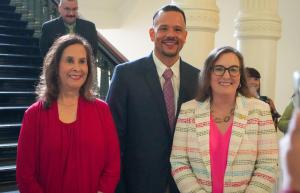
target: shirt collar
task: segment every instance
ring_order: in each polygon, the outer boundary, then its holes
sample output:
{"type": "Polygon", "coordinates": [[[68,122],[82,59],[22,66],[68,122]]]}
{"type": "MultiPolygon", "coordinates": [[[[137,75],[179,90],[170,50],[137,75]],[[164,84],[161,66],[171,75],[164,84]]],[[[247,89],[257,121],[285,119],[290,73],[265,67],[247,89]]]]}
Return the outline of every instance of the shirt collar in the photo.
{"type": "MultiPolygon", "coordinates": [[[[162,75],[164,72],[168,67],[159,60],[157,56],[156,56],[153,51],[152,56],[154,61],[159,77],[162,77],[162,75]]],[[[179,77],[179,70],[180,58],[170,67],[173,73],[173,76],[175,76],[175,78],[179,77]]]]}
{"type": "Polygon", "coordinates": [[[73,29],[75,32],[76,22],[72,23],[74,24],[70,24],[64,23],[65,27],[69,29],[73,29]]]}

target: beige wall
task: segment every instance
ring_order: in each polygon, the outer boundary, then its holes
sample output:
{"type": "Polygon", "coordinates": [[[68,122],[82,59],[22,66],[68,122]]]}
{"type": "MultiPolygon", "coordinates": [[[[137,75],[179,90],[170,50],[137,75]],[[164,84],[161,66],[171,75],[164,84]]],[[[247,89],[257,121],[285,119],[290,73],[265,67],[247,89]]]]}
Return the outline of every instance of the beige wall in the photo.
{"type": "Polygon", "coordinates": [[[280,40],[279,39],[278,49],[276,81],[276,104],[277,102],[281,110],[286,104],[293,92],[292,76],[292,72],[296,70],[300,70],[300,62],[299,58],[300,54],[300,27],[299,23],[300,13],[300,0],[279,0],[279,14],[282,20],[282,36],[280,40]]]}
{"type": "MultiPolygon", "coordinates": [[[[276,74],[275,91],[275,98],[274,100],[279,112],[282,113],[285,107],[288,103],[293,92],[292,75],[293,71],[300,70],[300,62],[298,62],[298,52],[300,52],[300,38],[298,37],[300,34],[300,26],[297,22],[297,19],[300,18],[300,0],[278,0],[279,6],[279,15],[282,20],[282,38],[278,41],[276,74]]],[[[219,30],[216,35],[216,46],[229,45],[236,45],[236,41],[233,36],[234,28],[234,19],[236,18],[239,5],[239,0],[216,0],[220,10],[220,26],[219,30]]]]}
{"type": "MultiPolygon", "coordinates": [[[[99,11],[99,7],[104,6],[106,1],[79,0],[80,11],[82,16],[96,23],[97,27],[107,39],[109,39],[128,59],[133,60],[150,53],[153,47],[148,34],[148,29],[150,28],[154,11],[161,6],[171,1],[165,0],[123,0],[127,3],[122,5],[122,13],[128,10],[126,14],[121,14],[116,11],[111,14],[110,12],[111,17],[107,16],[103,16],[104,12],[99,11]],[[112,27],[109,27],[106,22],[112,18],[112,27]],[[104,22],[103,17],[106,17],[104,22]]],[[[279,4],[279,14],[282,20],[282,36],[278,43],[276,82],[275,99],[275,103],[280,113],[282,113],[284,108],[288,103],[292,92],[292,72],[297,69],[300,70],[300,63],[297,57],[300,51],[300,26],[297,20],[300,16],[299,8],[300,4],[300,0],[278,0],[279,4]]],[[[239,6],[239,0],[216,0],[220,10],[220,25],[219,30],[216,34],[215,46],[230,45],[236,47],[236,40],[233,36],[234,28],[234,19],[236,18],[239,6]]]]}
{"type": "MultiPolygon", "coordinates": [[[[107,7],[108,0],[100,0],[96,1],[88,0],[79,0],[80,13],[84,17],[96,23],[98,30],[114,45],[118,48],[120,52],[124,54],[129,60],[133,60],[149,54],[152,50],[153,46],[151,40],[150,40],[148,31],[152,24],[152,17],[157,8],[169,3],[169,0],[126,0],[127,3],[122,5],[123,8],[121,12],[124,13],[128,9],[127,14],[121,14],[116,11],[120,10],[110,11],[115,13],[112,19],[115,25],[118,21],[120,25],[111,28],[107,28],[106,22],[111,18],[107,17],[104,22],[102,18],[97,18],[97,14],[95,14],[97,7],[99,13],[101,13],[99,10],[101,6],[107,7]]],[[[102,17],[101,14],[98,15],[102,17]]]]}

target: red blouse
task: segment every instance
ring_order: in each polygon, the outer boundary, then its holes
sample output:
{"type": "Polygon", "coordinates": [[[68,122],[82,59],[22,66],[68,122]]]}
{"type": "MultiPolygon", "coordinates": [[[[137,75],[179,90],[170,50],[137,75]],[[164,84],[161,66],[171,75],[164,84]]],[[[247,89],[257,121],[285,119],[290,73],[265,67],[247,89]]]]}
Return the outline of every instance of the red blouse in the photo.
{"type": "Polygon", "coordinates": [[[105,193],[113,193],[118,182],[120,173],[120,156],[118,139],[117,134],[109,108],[103,101],[97,100],[90,102],[80,97],[78,102],[77,117],[75,122],[68,124],[59,121],[57,103],[55,102],[51,105],[49,109],[43,109],[41,101],[35,103],[25,111],[18,143],[17,160],[17,181],[19,189],[21,193],[95,193],[98,191],[105,193]]]}

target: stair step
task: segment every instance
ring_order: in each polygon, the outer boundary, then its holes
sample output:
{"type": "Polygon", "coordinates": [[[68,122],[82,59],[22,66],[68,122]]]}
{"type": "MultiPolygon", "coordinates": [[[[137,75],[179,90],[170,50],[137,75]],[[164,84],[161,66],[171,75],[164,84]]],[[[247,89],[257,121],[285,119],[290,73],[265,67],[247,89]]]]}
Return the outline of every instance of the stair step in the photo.
{"type": "Polygon", "coordinates": [[[0,3],[0,5],[9,5],[10,4],[10,0],[1,0],[0,3]]]}
{"type": "Polygon", "coordinates": [[[0,167],[3,166],[14,164],[16,164],[16,157],[17,147],[17,143],[6,143],[4,144],[0,144],[0,167]]]}
{"type": "Polygon", "coordinates": [[[4,185],[0,187],[0,192],[3,193],[20,193],[18,190],[17,185],[13,184],[14,185],[8,185],[4,186],[4,185]]]}
{"type": "Polygon", "coordinates": [[[21,19],[21,15],[22,14],[13,12],[5,11],[0,11],[0,18],[6,19],[4,18],[11,19],[21,19]]]}
{"type": "Polygon", "coordinates": [[[20,64],[28,64],[42,66],[42,58],[39,56],[34,55],[30,55],[12,54],[0,54],[0,63],[4,65],[7,64],[13,65],[20,64]]]}
{"type": "MultiPolygon", "coordinates": [[[[42,70],[41,68],[43,67],[39,66],[42,64],[38,63],[40,64],[29,63],[26,63],[26,65],[23,61],[23,63],[18,62],[20,63],[15,62],[13,63],[5,62],[4,64],[3,60],[1,63],[0,61],[0,66],[15,66],[17,67],[22,66],[35,67],[41,70],[42,70]]],[[[25,77],[27,77],[26,74],[25,77]]],[[[10,75],[9,77],[11,77],[10,75]]]]}
{"type": "Polygon", "coordinates": [[[21,126],[21,124],[19,123],[15,123],[13,124],[0,124],[0,143],[16,143],[18,139],[19,134],[21,126]]]}
{"type": "Polygon", "coordinates": [[[17,35],[23,36],[32,37],[32,36],[34,32],[34,30],[30,29],[23,28],[19,27],[12,27],[4,26],[0,26],[0,34],[4,34],[17,35]]]}
{"type": "Polygon", "coordinates": [[[0,18],[0,26],[6,26],[13,27],[22,28],[26,28],[28,22],[26,21],[17,20],[13,19],[6,19],[0,18]]]}
{"type": "Polygon", "coordinates": [[[41,73],[41,68],[37,66],[32,66],[12,65],[0,65],[0,77],[6,78],[11,77],[27,78],[38,77],[41,73]]]}
{"type": "Polygon", "coordinates": [[[4,106],[22,105],[30,105],[36,101],[36,96],[35,92],[31,91],[33,92],[0,92],[0,106],[6,107],[4,106]]]}
{"type": "Polygon", "coordinates": [[[0,187],[5,186],[3,185],[7,185],[14,184],[16,181],[16,165],[9,165],[7,166],[0,166],[0,187]]]}
{"type": "Polygon", "coordinates": [[[15,91],[19,91],[17,92],[24,91],[34,91],[37,84],[38,80],[37,78],[0,78],[0,91],[3,92],[8,91],[6,92],[15,91]]]}
{"type": "MultiPolygon", "coordinates": [[[[4,143],[0,144],[0,150],[3,149],[11,148],[16,149],[17,145],[17,143],[7,143],[3,144],[4,143]]],[[[1,156],[0,159],[2,158],[1,156]]]]}
{"type": "Polygon", "coordinates": [[[5,125],[6,124],[20,123],[22,122],[22,120],[25,110],[29,107],[27,106],[11,106],[9,107],[0,107],[0,123],[5,125]]]}
{"type": "Polygon", "coordinates": [[[8,26],[0,25],[0,34],[16,35],[18,36],[31,37],[33,36],[34,30],[32,29],[28,29],[24,27],[8,26]]]}
{"type": "Polygon", "coordinates": [[[22,45],[10,44],[6,44],[0,43],[0,53],[5,54],[16,54],[33,55],[40,55],[40,51],[38,46],[28,46],[22,45]]]}
{"type": "Polygon", "coordinates": [[[0,34],[0,43],[14,44],[25,45],[30,46],[28,45],[37,46],[39,45],[39,41],[38,38],[28,37],[13,35],[4,34],[0,34]]]}
{"type": "Polygon", "coordinates": [[[1,0],[0,5],[0,192],[13,193],[19,193],[16,183],[16,162],[17,142],[24,113],[28,106],[35,102],[36,95],[34,91],[40,74],[41,73],[42,59],[39,52],[39,42],[38,38],[33,38],[34,29],[27,29],[27,21],[21,21],[21,13],[15,13],[16,8],[14,6],[10,6],[10,0],[1,0]]]}
{"type": "Polygon", "coordinates": [[[7,4],[0,4],[0,11],[14,12],[16,8],[14,7],[16,6],[12,6],[7,4]]]}

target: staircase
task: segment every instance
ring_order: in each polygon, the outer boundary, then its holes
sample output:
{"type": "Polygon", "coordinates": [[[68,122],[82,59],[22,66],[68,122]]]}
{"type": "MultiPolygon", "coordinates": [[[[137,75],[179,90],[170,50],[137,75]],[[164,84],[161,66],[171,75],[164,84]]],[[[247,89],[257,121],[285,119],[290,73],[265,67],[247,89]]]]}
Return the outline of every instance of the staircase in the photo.
{"type": "Polygon", "coordinates": [[[33,37],[34,31],[26,28],[27,22],[21,20],[21,16],[19,13],[15,13],[15,7],[9,5],[10,0],[1,0],[0,3],[0,192],[12,192],[17,191],[15,176],[16,168],[16,153],[18,136],[24,111],[35,101],[35,97],[34,88],[37,82],[41,69],[42,60],[39,54],[38,39],[33,37]]]}

